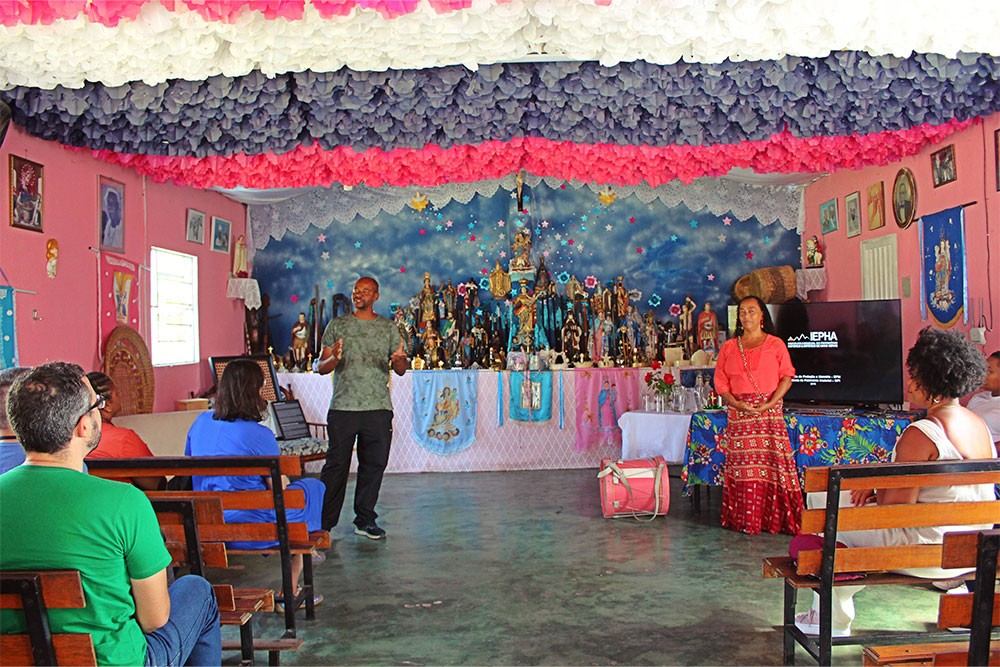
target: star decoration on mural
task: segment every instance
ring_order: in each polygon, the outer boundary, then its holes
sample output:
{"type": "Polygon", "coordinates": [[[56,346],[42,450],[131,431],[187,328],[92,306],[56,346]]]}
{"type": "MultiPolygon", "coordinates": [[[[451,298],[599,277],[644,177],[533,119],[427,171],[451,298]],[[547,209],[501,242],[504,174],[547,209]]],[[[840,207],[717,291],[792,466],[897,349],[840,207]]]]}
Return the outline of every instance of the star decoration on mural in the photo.
{"type": "Polygon", "coordinates": [[[501,258],[505,258],[507,254],[506,251],[502,251],[498,254],[501,258]]]}
{"type": "Polygon", "coordinates": [[[635,218],[634,217],[630,217],[629,219],[629,223],[632,224],[636,223],[635,222],[635,218]]]}
{"type": "Polygon", "coordinates": [[[355,249],[356,248],[360,248],[362,247],[362,243],[360,241],[356,241],[354,244],[355,249]]]}
{"type": "Polygon", "coordinates": [[[333,289],[333,288],[335,284],[333,280],[330,280],[326,281],[326,287],[329,289],[333,289]]]}
{"type": "Polygon", "coordinates": [[[298,294],[293,294],[290,298],[290,299],[292,303],[297,303],[299,299],[300,298],[296,295],[298,294]]]}
{"type": "Polygon", "coordinates": [[[725,216],[727,217],[723,218],[723,222],[725,226],[730,226],[732,221],[731,217],[725,216]]]}
{"type": "Polygon", "coordinates": [[[475,228],[475,222],[469,222],[467,226],[468,229],[471,230],[475,228]]]}
{"type": "Polygon", "coordinates": [[[441,231],[443,230],[443,226],[439,224],[435,226],[435,230],[437,231],[441,231]]]}
{"type": "Polygon", "coordinates": [[[418,211],[422,212],[427,205],[429,204],[429,200],[422,194],[418,193],[412,199],[409,204],[412,208],[418,211]]]}
{"type": "Polygon", "coordinates": [[[580,228],[581,232],[587,230],[587,227],[583,225],[581,225],[580,228]]]}
{"type": "Polygon", "coordinates": [[[572,238],[568,240],[568,242],[571,246],[572,245],[574,244],[574,240],[572,238]]]}
{"type": "Polygon", "coordinates": [[[609,224],[605,226],[606,231],[612,231],[612,225],[609,224]]]}
{"type": "Polygon", "coordinates": [[[317,237],[317,242],[320,243],[325,243],[327,238],[326,235],[321,233],[317,237]]]}
{"type": "Polygon", "coordinates": [[[563,239],[561,240],[560,241],[560,245],[564,245],[563,246],[567,245],[567,240],[563,239]]]}
{"type": "Polygon", "coordinates": [[[406,268],[405,266],[401,266],[399,270],[401,273],[405,273],[406,272],[406,268]]]}
{"type": "Polygon", "coordinates": [[[690,226],[692,229],[696,229],[697,228],[699,223],[698,222],[697,220],[693,220],[690,222],[690,226]]]}
{"type": "Polygon", "coordinates": [[[581,222],[585,222],[588,220],[588,216],[586,215],[581,215],[581,222]]]}
{"type": "Polygon", "coordinates": [[[451,228],[453,226],[453,222],[452,220],[448,220],[444,223],[447,228],[451,228]]]}
{"type": "Polygon", "coordinates": [[[497,222],[497,226],[500,227],[504,227],[506,223],[505,222],[505,221],[501,219],[497,222]]]}
{"type": "Polygon", "coordinates": [[[636,251],[638,254],[642,254],[643,253],[643,249],[642,247],[638,247],[637,246],[636,251]]]}
{"type": "Polygon", "coordinates": [[[541,227],[545,228],[549,227],[549,223],[550,224],[548,220],[542,220],[540,224],[542,226],[541,227]]]}
{"type": "Polygon", "coordinates": [[[715,275],[711,273],[707,275],[707,279],[710,281],[714,281],[715,277],[715,275]]]}
{"type": "Polygon", "coordinates": [[[718,235],[718,239],[720,243],[725,243],[727,238],[725,233],[724,235],[724,233],[718,235]]]}
{"type": "Polygon", "coordinates": [[[324,251],[321,255],[321,259],[326,260],[330,259],[330,254],[328,251],[324,251]]]}
{"type": "Polygon", "coordinates": [[[543,256],[548,257],[550,253],[550,251],[548,250],[543,251],[543,256]]]}
{"type": "Polygon", "coordinates": [[[484,252],[480,250],[481,251],[477,251],[477,255],[478,257],[482,257],[484,256],[484,252]]]}
{"type": "Polygon", "coordinates": [[[421,235],[425,235],[427,231],[425,228],[421,228],[419,231],[420,236],[421,235]]]}
{"type": "Polygon", "coordinates": [[[765,244],[770,244],[771,240],[772,239],[768,236],[765,236],[763,240],[765,244]]]}
{"type": "Polygon", "coordinates": [[[290,260],[287,260],[284,264],[286,269],[292,269],[294,266],[294,261],[290,260]]]}
{"type": "Polygon", "coordinates": [[[670,239],[672,242],[676,242],[677,241],[679,237],[675,234],[670,235],[670,239]]]}
{"type": "Polygon", "coordinates": [[[753,251],[748,251],[745,256],[746,256],[746,259],[751,260],[753,259],[754,255],[752,252],[753,251]]]}
{"type": "Polygon", "coordinates": [[[556,233],[555,235],[555,239],[558,240],[562,239],[562,234],[560,233],[556,233]]]}

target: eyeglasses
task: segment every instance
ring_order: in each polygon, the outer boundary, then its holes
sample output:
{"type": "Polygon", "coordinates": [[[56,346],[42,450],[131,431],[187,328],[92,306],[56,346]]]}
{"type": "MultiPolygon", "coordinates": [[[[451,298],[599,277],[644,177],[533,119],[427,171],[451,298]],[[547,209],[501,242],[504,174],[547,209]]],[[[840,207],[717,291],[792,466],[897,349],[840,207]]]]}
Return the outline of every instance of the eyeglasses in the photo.
{"type": "Polygon", "coordinates": [[[95,409],[95,408],[99,410],[104,408],[107,402],[107,400],[104,396],[98,395],[96,402],[89,407],[78,417],[78,421],[95,409]]]}

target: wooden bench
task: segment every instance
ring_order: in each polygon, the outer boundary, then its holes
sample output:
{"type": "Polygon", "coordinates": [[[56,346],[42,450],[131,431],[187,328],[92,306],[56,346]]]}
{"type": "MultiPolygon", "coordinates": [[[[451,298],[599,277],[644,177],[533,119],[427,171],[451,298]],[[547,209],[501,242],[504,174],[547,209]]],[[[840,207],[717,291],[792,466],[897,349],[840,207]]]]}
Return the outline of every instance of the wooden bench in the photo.
{"type": "Polygon", "coordinates": [[[277,547],[246,550],[225,549],[227,554],[277,554],[280,562],[283,600],[293,602],[284,606],[285,638],[295,638],[295,613],[298,607],[304,606],[308,620],[315,619],[313,574],[311,557],[318,548],[329,548],[329,535],[321,530],[311,535],[304,523],[286,521],[286,508],[303,508],[305,501],[303,491],[296,489],[282,491],[281,475],[300,475],[301,463],[297,457],[158,457],[127,459],[100,459],[87,463],[92,475],[111,477],[161,475],[165,476],[188,475],[246,475],[270,477],[271,490],[230,492],[157,491],[146,493],[151,499],[219,497],[223,510],[240,509],[266,509],[275,511],[275,523],[227,523],[201,526],[199,532],[201,542],[277,541],[277,547]],[[291,576],[291,559],[292,555],[303,555],[303,587],[296,597],[291,576]]]}
{"type": "Polygon", "coordinates": [[[933,643],[881,646],[866,646],[863,651],[863,664],[867,666],[884,665],[1000,665],[1000,646],[990,649],[991,628],[1000,624],[1000,595],[996,591],[997,560],[1000,549],[1000,530],[947,533],[943,545],[942,567],[953,568],[975,566],[974,594],[942,595],[939,604],[938,627],[942,629],[964,627],[970,628],[969,643],[933,643]]]}
{"type": "Polygon", "coordinates": [[[27,634],[0,635],[0,665],[97,665],[92,637],[85,633],[51,633],[48,618],[48,609],[80,609],[86,606],[79,570],[20,570],[0,572],[0,609],[23,609],[27,634]]]}
{"type": "Polygon", "coordinates": [[[836,546],[838,531],[863,530],[947,525],[951,526],[991,524],[1000,516],[1000,501],[895,505],[869,505],[862,507],[839,507],[840,492],[853,489],[930,487],[948,485],[993,484],[1000,480],[1000,459],[880,464],[806,468],[804,492],[827,492],[826,509],[805,510],[802,519],[802,533],[823,533],[823,549],[800,552],[797,562],[787,556],[764,558],[763,576],[784,579],[783,640],[783,663],[794,664],[795,644],[799,644],[822,665],[830,665],[833,646],[859,644],[881,645],[911,641],[918,635],[922,641],[954,641],[960,639],[950,632],[922,633],[892,631],[872,632],[846,637],[832,638],[832,590],[834,586],[926,583],[928,580],[892,572],[900,569],[941,566],[942,544],[907,545],[894,547],[845,548],[836,546]],[[816,590],[820,599],[820,631],[818,636],[807,636],[794,625],[798,589],[816,590]],[[861,573],[865,578],[857,580],[835,581],[833,576],[840,573],[861,573]]]}

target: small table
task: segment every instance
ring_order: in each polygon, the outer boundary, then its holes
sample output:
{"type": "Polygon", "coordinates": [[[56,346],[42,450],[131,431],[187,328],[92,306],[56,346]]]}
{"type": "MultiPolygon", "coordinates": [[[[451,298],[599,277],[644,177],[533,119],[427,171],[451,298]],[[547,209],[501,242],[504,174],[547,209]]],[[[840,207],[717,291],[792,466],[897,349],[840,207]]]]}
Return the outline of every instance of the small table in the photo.
{"type": "Polygon", "coordinates": [[[665,412],[630,411],[619,416],[618,424],[622,431],[622,459],[626,460],[661,456],[669,463],[680,464],[684,462],[688,435],[692,414],[665,412]]]}

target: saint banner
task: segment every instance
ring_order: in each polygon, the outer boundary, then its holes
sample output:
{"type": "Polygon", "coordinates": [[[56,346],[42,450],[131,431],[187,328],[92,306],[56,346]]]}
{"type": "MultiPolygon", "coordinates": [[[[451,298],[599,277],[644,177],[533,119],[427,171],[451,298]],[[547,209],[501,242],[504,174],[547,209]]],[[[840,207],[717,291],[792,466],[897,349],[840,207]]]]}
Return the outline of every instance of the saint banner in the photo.
{"type": "Polygon", "coordinates": [[[15,291],[11,286],[0,287],[0,369],[10,368],[18,365],[18,359],[16,333],[15,308],[15,291]]]}
{"type": "Polygon", "coordinates": [[[101,328],[105,335],[118,326],[123,324],[138,329],[139,306],[138,301],[138,290],[139,268],[135,263],[118,256],[101,253],[101,296],[100,300],[101,314],[101,328]]]}
{"type": "Polygon", "coordinates": [[[511,419],[522,421],[546,421],[552,418],[552,404],[553,384],[552,373],[547,371],[538,371],[529,373],[519,372],[510,372],[510,392],[509,414],[511,419]]]}
{"type": "Polygon", "coordinates": [[[626,412],[640,409],[642,393],[639,388],[640,374],[636,368],[593,368],[576,370],[576,429],[575,451],[582,451],[609,444],[622,445],[622,432],[618,425],[618,418],[626,412]]]}
{"type": "Polygon", "coordinates": [[[968,293],[967,266],[964,245],[964,207],[955,207],[921,217],[920,232],[920,245],[922,254],[921,293],[921,309],[922,319],[926,320],[929,311],[931,319],[941,327],[949,327],[956,323],[961,315],[964,323],[968,321],[967,297],[968,293]]]}
{"type": "Polygon", "coordinates": [[[478,404],[478,378],[477,371],[460,370],[450,371],[414,371],[413,389],[414,411],[414,437],[420,445],[432,453],[444,456],[455,454],[468,448],[474,442],[478,404]]]}

